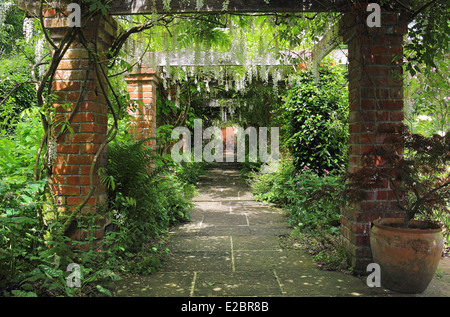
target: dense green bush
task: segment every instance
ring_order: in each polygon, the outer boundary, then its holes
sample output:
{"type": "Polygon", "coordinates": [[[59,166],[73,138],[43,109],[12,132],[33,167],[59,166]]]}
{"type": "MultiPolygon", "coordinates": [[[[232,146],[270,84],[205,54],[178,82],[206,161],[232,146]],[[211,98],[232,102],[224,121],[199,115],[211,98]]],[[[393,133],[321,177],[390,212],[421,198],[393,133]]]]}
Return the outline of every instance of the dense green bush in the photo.
{"type": "Polygon", "coordinates": [[[28,82],[31,81],[29,63],[24,56],[17,55],[13,55],[6,59],[0,59],[0,102],[2,102],[0,109],[0,130],[9,130],[9,132],[14,128],[14,124],[23,110],[28,109],[36,105],[35,97],[36,93],[34,84],[28,82]],[[7,96],[8,98],[4,100],[7,96]]]}
{"type": "Polygon", "coordinates": [[[149,241],[167,230],[170,225],[189,219],[189,211],[192,206],[191,199],[194,193],[195,186],[185,181],[186,176],[179,177],[176,164],[164,162],[147,146],[143,144],[144,140],[136,143],[128,142],[114,142],[108,149],[107,175],[104,179],[108,185],[109,190],[110,210],[114,211],[116,219],[121,221],[115,226],[120,233],[121,245],[126,249],[134,252],[139,251],[142,246],[143,241],[149,241]],[[149,166],[154,163],[154,167],[149,166]]]}
{"type": "Polygon", "coordinates": [[[282,119],[285,145],[290,150],[294,160],[294,166],[300,171],[306,166],[316,171],[321,176],[325,169],[330,170],[344,166],[347,161],[348,137],[348,103],[347,84],[343,72],[337,67],[321,67],[319,81],[315,82],[311,71],[302,71],[297,74],[293,84],[284,97],[284,103],[281,114],[282,119]]]}
{"type": "Polygon", "coordinates": [[[312,195],[326,185],[337,189],[342,186],[340,172],[339,170],[323,170],[323,175],[320,175],[313,170],[305,166],[302,170],[296,171],[291,161],[284,161],[280,165],[276,173],[251,173],[251,184],[256,199],[277,204],[283,207],[287,212],[290,218],[290,224],[296,229],[304,231],[312,231],[319,229],[334,233],[339,229],[340,207],[342,202],[339,197],[329,196],[316,197],[312,195]]]}
{"type": "Polygon", "coordinates": [[[267,202],[274,203],[278,205],[284,206],[288,203],[289,199],[287,196],[287,188],[286,184],[287,180],[291,178],[294,172],[294,167],[290,161],[283,161],[279,166],[275,173],[257,173],[251,172],[249,175],[251,180],[251,184],[255,198],[259,200],[267,202]]]}

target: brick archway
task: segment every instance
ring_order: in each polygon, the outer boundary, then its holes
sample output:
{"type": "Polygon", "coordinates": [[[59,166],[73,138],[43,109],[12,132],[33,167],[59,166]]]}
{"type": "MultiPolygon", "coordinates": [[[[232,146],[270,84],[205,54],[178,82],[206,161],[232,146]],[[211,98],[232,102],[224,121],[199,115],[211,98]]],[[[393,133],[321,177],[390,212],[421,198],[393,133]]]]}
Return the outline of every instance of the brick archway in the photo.
{"type": "MultiPolygon", "coordinates": [[[[296,1],[272,0],[268,3],[261,1],[252,1],[246,4],[236,0],[229,3],[228,12],[284,12],[333,10],[346,12],[339,25],[343,40],[348,46],[349,73],[350,139],[349,162],[351,172],[361,167],[362,154],[367,150],[382,143],[383,137],[375,132],[378,125],[398,125],[403,119],[402,65],[397,61],[403,52],[403,36],[407,31],[407,21],[401,21],[399,13],[382,11],[381,27],[368,27],[366,23],[366,5],[358,7],[347,7],[348,1],[310,1],[300,9],[296,1]]],[[[76,100],[81,100],[79,109],[72,119],[74,135],[63,135],[57,141],[56,163],[53,167],[53,193],[57,195],[62,206],[69,209],[82,201],[92,185],[97,188],[88,203],[88,207],[104,204],[106,199],[106,191],[96,176],[91,185],[88,175],[93,157],[106,136],[107,108],[105,97],[98,87],[98,81],[103,80],[92,72],[86,50],[76,43],[69,49],[60,63],[54,79],[54,89],[59,98],[58,103],[76,104],[76,100]]],[[[397,214],[388,183],[385,188],[369,193],[368,198],[352,208],[342,212],[341,223],[342,242],[348,251],[354,271],[362,274],[371,260],[369,241],[370,222],[379,217],[397,214]]],[[[141,6],[137,7],[135,1],[116,1],[111,3],[109,15],[92,18],[83,31],[93,48],[102,55],[117,35],[117,25],[110,15],[149,13],[154,9],[148,1],[141,1],[141,6]]],[[[136,138],[154,137],[155,100],[154,95],[157,79],[153,74],[144,69],[139,74],[131,74],[127,79],[131,96],[143,102],[145,106],[136,123],[136,138]]],[[[67,31],[67,19],[54,9],[44,9],[44,21],[52,39],[56,41],[67,31]]],[[[173,11],[190,12],[220,13],[223,9],[222,3],[217,1],[199,11],[182,2],[172,1],[171,7],[173,11]]],[[[20,0],[19,5],[33,15],[39,7],[39,1],[20,0]]],[[[57,115],[68,117],[67,110],[57,106],[57,115]]],[[[104,166],[104,152],[96,167],[104,166]]],[[[155,7],[162,12],[165,8],[155,7]]]]}

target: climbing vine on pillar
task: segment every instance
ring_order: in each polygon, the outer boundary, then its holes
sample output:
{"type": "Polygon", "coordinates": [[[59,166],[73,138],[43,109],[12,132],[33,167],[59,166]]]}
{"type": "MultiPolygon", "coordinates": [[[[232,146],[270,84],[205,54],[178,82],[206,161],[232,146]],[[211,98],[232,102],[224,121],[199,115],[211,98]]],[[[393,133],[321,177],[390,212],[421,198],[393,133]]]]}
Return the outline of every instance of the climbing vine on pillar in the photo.
{"type": "Polygon", "coordinates": [[[49,63],[37,86],[37,97],[44,133],[36,158],[34,173],[35,180],[41,177],[39,167],[42,161],[45,171],[45,177],[54,183],[49,185],[57,203],[70,207],[65,224],[65,234],[70,233],[84,207],[91,206],[93,196],[101,185],[97,171],[107,145],[114,139],[117,133],[120,115],[129,104],[116,94],[108,73],[108,68],[112,68],[123,45],[130,35],[152,27],[163,18],[148,21],[121,32],[118,36],[114,36],[111,23],[102,13],[104,7],[94,5],[95,1],[90,1],[90,5],[81,18],[81,27],[67,27],[68,12],[56,9],[44,9],[42,1],[38,19],[40,23],[41,31],[45,36],[51,56],[49,63]],[[109,113],[110,124],[106,125],[107,121],[106,113],[109,113]],[[74,180],[76,186],[72,186],[70,178],[74,180]],[[70,165],[79,162],[83,165],[70,165]],[[66,179],[61,185],[61,178],[66,179]]]}

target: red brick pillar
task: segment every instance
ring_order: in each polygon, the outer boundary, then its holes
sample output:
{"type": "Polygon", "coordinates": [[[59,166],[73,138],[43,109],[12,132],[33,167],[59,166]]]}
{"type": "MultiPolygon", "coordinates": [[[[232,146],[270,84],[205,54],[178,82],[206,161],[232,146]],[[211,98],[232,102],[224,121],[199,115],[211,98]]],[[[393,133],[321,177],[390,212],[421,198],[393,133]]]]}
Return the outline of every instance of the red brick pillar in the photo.
{"type": "MultiPolygon", "coordinates": [[[[399,125],[403,120],[403,88],[401,58],[403,51],[403,36],[407,31],[407,23],[400,20],[397,13],[381,11],[381,27],[368,27],[366,23],[367,14],[365,5],[363,8],[346,13],[341,22],[340,28],[344,43],[348,44],[349,76],[349,128],[350,132],[349,167],[349,173],[355,172],[363,166],[362,158],[364,153],[376,146],[380,145],[386,135],[376,134],[377,129],[382,125],[388,127],[399,125]]],[[[387,180],[385,187],[368,192],[366,199],[342,211],[341,219],[341,232],[343,244],[347,249],[352,265],[357,273],[366,272],[367,264],[371,262],[369,235],[372,221],[380,217],[399,216],[395,203],[395,198],[387,180]]]]}
{"type": "Polygon", "coordinates": [[[156,93],[159,80],[155,70],[147,68],[140,68],[135,72],[130,73],[125,79],[127,83],[127,90],[130,96],[131,101],[139,101],[134,108],[129,110],[129,113],[133,115],[135,119],[130,128],[130,133],[136,141],[148,138],[154,138],[145,143],[156,149],[156,93]]]}
{"type": "MultiPolygon", "coordinates": [[[[52,191],[56,198],[61,210],[67,215],[84,201],[93,186],[97,188],[81,213],[84,213],[105,205],[107,201],[107,193],[105,187],[100,184],[97,169],[106,165],[106,153],[105,149],[100,155],[94,172],[93,183],[90,182],[90,176],[91,164],[102,143],[105,141],[107,132],[108,110],[105,97],[100,86],[100,80],[106,85],[104,76],[97,76],[96,72],[87,50],[83,47],[78,36],[63,57],[55,74],[53,84],[53,91],[58,97],[54,104],[56,110],[55,121],[69,120],[73,134],[65,131],[56,141],[56,149],[52,162],[52,191]]],[[[101,66],[107,75],[107,63],[106,53],[114,38],[117,26],[114,20],[109,17],[98,16],[82,22],[83,28],[79,28],[83,33],[92,50],[97,53],[101,61],[105,62],[101,66]]],[[[69,31],[67,18],[54,9],[46,9],[44,13],[44,24],[54,42],[58,44],[64,35],[69,31]]],[[[104,230],[99,230],[100,236],[104,230]]]]}

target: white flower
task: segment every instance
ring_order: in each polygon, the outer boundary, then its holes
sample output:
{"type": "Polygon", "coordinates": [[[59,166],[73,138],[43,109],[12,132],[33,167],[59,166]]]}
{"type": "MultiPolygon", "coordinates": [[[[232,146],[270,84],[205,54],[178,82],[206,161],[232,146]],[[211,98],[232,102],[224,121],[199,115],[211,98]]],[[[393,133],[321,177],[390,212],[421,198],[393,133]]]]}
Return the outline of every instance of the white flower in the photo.
{"type": "MultiPolygon", "coordinates": [[[[43,55],[44,49],[44,43],[45,43],[43,38],[39,38],[39,39],[35,47],[35,53],[36,61],[41,61],[42,63],[41,59],[43,58],[44,54],[43,55]]],[[[39,74],[42,75],[43,75],[45,69],[45,65],[40,65],[39,68],[39,74]]]]}
{"type": "Polygon", "coordinates": [[[432,121],[432,118],[428,116],[424,115],[419,115],[417,118],[420,120],[428,121],[432,121]]]}
{"type": "Polygon", "coordinates": [[[25,36],[25,40],[28,42],[30,41],[33,35],[33,18],[26,18],[24,19],[23,28],[23,32],[25,36]]]}
{"type": "Polygon", "coordinates": [[[6,19],[8,10],[12,6],[12,2],[8,1],[9,2],[1,3],[0,4],[0,25],[2,25],[6,19]]]}
{"type": "Polygon", "coordinates": [[[114,217],[115,217],[119,225],[123,225],[125,216],[124,215],[119,213],[117,210],[113,210],[114,217]]]}
{"type": "Polygon", "coordinates": [[[57,144],[53,137],[50,141],[49,139],[48,148],[48,165],[52,165],[53,162],[57,155],[57,144]]]}

